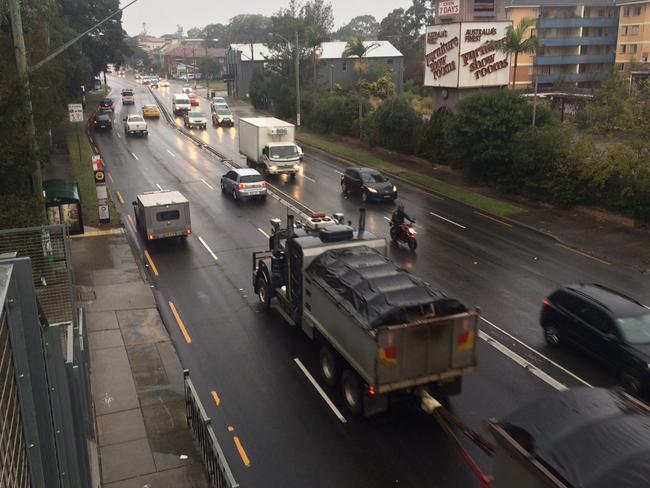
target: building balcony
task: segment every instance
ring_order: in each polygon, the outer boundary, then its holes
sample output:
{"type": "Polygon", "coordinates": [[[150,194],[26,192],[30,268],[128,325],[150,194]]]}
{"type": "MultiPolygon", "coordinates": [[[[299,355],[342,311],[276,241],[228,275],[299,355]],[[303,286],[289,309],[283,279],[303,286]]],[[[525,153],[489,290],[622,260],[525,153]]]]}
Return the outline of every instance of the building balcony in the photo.
{"type": "Polygon", "coordinates": [[[615,60],[615,53],[611,53],[602,55],[579,55],[557,56],[535,56],[534,64],[539,66],[558,65],[596,64],[613,64],[615,60]]]}
{"type": "Polygon", "coordinates": [[[569,83],[584,82],[601,81],[608,72],[602,71],[603,72],[585,73],[555,74],[547,75],[538,75],[537,80],[539,84],[552,84],[556,82],[561,81],[569,83]]]}
{"type": "Polygon", "coordinates": [[[537,21],[537,26],[539,29],[550,28],[565,28],[588,27],[618,27],[618,17],[593,17],[591,18],[569,17],[567,18],[539,18],[537,21]]]}
{"type": "Polygon", "coordinates": [[[596,36],[574,37],[560,37],[540,38],[539,41],[541,46],[546,47],[566,47],[586,45],[616,45],[617,38],[616,34],[606,36],[596,36]]]}

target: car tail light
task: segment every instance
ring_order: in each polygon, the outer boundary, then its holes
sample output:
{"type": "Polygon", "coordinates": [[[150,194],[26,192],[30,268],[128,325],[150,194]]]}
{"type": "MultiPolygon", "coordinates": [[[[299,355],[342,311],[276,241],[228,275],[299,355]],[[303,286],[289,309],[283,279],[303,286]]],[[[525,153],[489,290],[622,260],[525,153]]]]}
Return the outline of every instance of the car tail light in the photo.
{"type": "Polygon", "coordinates": [[[243,183],[239,183],[237,186],[238,189],[242,189],[246,188],[246,185],[243,183]]]}
{"type": "Polygon", "coordinates": [[[550,306],[551,305],[549,300],[548,299],[544,299],[543,302],[543,307],[545,307],[545,308],[550,306]]]}
{"type": "Polygon", "coordinates": [[[191,229],[187,228],[189,229],[185,229],[184,234],[184,235],[188,236],[192,234],[192,233],[191,229]]]}
{"type": "Polygon", "coordinates": [[[370,396],[374,396],[375,395],[375,391],[374,387],[370,386],[368,386],[368,392],[370,396]]]}
{"type": "Polygon", "coordinates": [[[268,185],[269,184],[265,181],[263,181],[262,183],[261,181],[261,186],[263,187],[267,187],[268,185]]]}
{"type": "Polygon", "coordinates": [[[150,235],[148,235],[148,240],[155,240],[156,238],[156,236],[152,234],[150,235]]]}

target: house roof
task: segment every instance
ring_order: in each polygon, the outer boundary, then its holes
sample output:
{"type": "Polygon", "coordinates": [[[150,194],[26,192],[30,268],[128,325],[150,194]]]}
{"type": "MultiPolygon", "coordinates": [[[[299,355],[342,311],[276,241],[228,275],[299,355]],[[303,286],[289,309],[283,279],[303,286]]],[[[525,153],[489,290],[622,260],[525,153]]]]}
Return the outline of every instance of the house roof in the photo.
{"type": "MultiPolygon", "coordinates": [[[[388,41],[364,41],[364,45],[368,47],[368,51],[365,57],[370,58],[403,57],[402,53],[398,50],[388,41]]],[[[343,41],[323,42],[320,47],[319,59],[342,59],[347,42],[343,41]]],[[[273,53],[266,44],[258,43],[252,43],[254,60],[261,60],[267,58],[272,57],[273,53]]],[[[230,49],[241,52],[242,61],[251,61],[251,43],[247,44],[231,44],[230,49]]]]}
{"type": "MultiPolygon", "coordinates": [[[[206,54],[204,46],[178,46],[170,49],[161,50],[161,54],[168,56],[172,56],[180,58],[187,58],[204,57],[206,54]]],[[[216,48],[210,47],[207,52],[207,57],[225,57],[226,51],[224,48],[216,48]]]]}

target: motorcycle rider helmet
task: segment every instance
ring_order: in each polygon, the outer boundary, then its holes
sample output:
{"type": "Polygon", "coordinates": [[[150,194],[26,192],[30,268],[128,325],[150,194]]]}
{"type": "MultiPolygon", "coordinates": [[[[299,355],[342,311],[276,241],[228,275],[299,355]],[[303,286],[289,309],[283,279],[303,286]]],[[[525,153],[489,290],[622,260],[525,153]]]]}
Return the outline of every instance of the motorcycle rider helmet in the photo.
{"type": "Polygon", "coordinates": [[[403,212],[405,207],[404,208],[404,203],[400,202],[399,202],[397,206],[397,208],[398,210],[403,212]]]}

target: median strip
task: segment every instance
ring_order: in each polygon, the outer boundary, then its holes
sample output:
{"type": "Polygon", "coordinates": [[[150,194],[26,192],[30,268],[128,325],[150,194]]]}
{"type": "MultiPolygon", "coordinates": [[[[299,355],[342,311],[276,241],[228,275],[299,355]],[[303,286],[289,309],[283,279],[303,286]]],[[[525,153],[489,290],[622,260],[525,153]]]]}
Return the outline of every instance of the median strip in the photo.
{"type": "Polygon", "coordinates": [[[191,338],[178,312],[173,302],[169,300],[168,304],[171,311],[183,336],[185,340],[188,344],[192,342],[191,338]]]}

